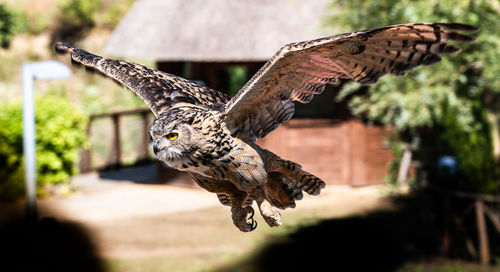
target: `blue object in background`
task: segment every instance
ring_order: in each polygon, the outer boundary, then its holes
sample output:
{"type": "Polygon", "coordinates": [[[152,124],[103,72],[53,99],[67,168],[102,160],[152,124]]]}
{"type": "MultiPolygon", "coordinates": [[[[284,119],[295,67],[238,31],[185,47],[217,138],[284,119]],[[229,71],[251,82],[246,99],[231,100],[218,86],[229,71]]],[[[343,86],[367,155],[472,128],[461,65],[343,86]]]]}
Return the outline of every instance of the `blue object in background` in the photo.
{"type": "Polygon", "coordinates": [[[455,174],[457,170],[457,163],[456,159],[452,156],[443,156],[439,158],[438,163],[438,169],[447,172],[447,174],[455,174]]]}

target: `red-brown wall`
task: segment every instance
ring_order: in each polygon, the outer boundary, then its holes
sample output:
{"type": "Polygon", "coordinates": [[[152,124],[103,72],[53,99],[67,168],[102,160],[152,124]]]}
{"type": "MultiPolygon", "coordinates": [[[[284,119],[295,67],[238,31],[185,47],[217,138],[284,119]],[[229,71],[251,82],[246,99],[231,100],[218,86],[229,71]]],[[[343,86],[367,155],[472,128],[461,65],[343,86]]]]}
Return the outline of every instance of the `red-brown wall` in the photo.
{"type": "Polygon", "coordinates": [[[383,148],[383,141],[391,129],[377,126],[368,126],[356,120],[345,121],[338,123],[328,119],[292,119],[287,123],[271,133],[265,138],[258,141],[259,145],[275,153],[285,159],[291,160],[301,164],[303,169],[321,178],[329,184],[344,184],[358,186],[383,183],[383,178],[387,173],[388,165],[392,158],[391,150],[383,148]]]}

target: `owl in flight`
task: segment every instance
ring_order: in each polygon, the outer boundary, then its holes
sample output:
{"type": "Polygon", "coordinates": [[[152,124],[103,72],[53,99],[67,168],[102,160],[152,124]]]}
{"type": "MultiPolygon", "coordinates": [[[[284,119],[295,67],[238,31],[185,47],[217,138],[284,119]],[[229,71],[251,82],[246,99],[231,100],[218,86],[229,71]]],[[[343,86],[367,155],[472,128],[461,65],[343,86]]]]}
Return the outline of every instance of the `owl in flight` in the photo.
{"type": "Polygon", "coordinates": [[[439,54],[457,52],[459,48],[445,43],[449,40],[469,42],[475,40],[471,37],[454,31],[476,31],[476,27],[454,23],[415,23],[390,26],[338,35],[285,45],[232,97],[192,81],[130,62],[104,58],[62,43],[55,44],[56,51],[70,54],[73,62],[83,65],[113,79],[131,90],[147,104],[155,116],[150,129],[150,143],[157,159],[176,169],[188,172],[199,186],[216,194],[222,204],[230,206],[233,223],[240,230],[246,232],[254,230],[256,226],[252,204],[255,200],[263,218],[269,226],[279,226],[281,222],[280,214],[276,209],[295,208],[295,200],[302,199],[302,191],[312,195],[318,195],[325,184],[321,179],[303,170],[299,164],[281,158],[275,154],[258,146],[256,140],[265,136],[291,118],[294,112],[294,101],[307,103],[324,90],[326,84],[331,84],[340,79],[351,79],[363,84],[372,84],[385,74],[403,75],[409,70],[421,65],[429,65],[440,61],[439,54]]]}

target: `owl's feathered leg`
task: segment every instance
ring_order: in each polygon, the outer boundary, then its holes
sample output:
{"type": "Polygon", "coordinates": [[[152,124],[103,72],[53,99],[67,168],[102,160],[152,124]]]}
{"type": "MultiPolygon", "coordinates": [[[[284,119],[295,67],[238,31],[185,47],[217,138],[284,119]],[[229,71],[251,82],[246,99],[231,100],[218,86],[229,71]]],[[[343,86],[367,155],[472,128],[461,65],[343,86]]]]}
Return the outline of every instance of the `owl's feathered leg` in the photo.
{"type": "Polygon", "coordinates": [[[253,219],[254,211],[251,206],[246,205],[249,196],[248,193],[240,190],[232,183],[227,181],[211,179],[194,173],[190,173],[196,183],[201,187],[210,192],[229,196],[229,202],[231,205],[232,219],[234,224],[240,231],[247,232],[254,230],[257,226],[257,222],[253,219]]]}
{"type": "Polygon", "coordinates": [[[258,205],[261,214],[266,223],[271,227],[274,227],[279,226],[282,224],[281,220],[281,216],[279,212],[275,209],[273,207],[270,202],[267,201],[263,187],[259,187],[252,191],[251,195],[254,198],[258,205]]]}
{"type": "Polygon", "coordinates": [[[268,181],[263,187],[266,199],[274,206],[280,209],[295,208],[295,200],[299,200],[303,198],[302,189],[289,185],[292,183],[284,177],[281,173],[275,172],[269,172],[268,175],[268,181]]]}
{"type": "Polygon", "coordinates": [[[314,195],[319,195],[321,190],[326,186],[326,183],[319,178],[301,169],[300,165],[296,163],[291,161],[285,160],[281,158],[275,154],[267,150],[262,149],[261,152],[263,159],[265,162],[266,171],[269,173],[276,172],[280,173],[289,186],[299,188],[309,194],[314,195]]]}
{"type": "MultiPolygon", "coordinates": [[[[219,199],[220,203],[226,206],[232,206],[230,196],[226,193],[217,193],[218,201],[219,199]]],[[[254,199],[250,197],[248,197],[243,206],[244,207],[248,206],[252,206],[254,199]]]]}

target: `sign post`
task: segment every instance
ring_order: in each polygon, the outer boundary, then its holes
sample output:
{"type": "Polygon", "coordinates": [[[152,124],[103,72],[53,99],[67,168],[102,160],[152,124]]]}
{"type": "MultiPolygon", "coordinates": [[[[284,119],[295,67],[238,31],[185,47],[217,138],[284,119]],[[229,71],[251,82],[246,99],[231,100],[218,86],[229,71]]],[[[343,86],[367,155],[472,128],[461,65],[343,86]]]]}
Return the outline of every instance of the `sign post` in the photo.
{"type": "Polygon", "coordinates": [[[25,172],[26,194],[26,219],[31,222],[37,222],[36,192],[36,145],[35,122],[34,87],[34,80],[40,80],[61,79],[71,77],[71,72],[70,68],[63,64],[55,61],[43,61],[34,63],[25,63],[22,68],[23,100],[23,140],[24,160],[25,172]]]}

